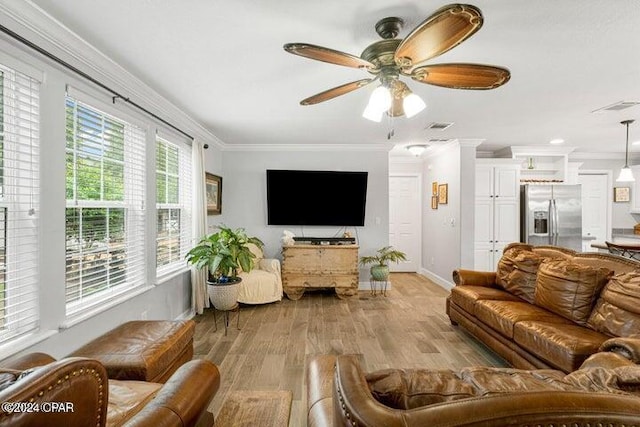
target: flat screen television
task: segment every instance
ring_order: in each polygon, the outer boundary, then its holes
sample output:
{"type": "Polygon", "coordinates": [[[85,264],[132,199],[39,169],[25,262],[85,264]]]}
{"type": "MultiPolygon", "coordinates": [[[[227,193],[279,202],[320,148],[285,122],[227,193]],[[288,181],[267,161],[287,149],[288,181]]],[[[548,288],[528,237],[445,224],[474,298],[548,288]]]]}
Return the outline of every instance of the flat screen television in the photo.
{"type": "Polygon", "coordinates": [[[364,226],[368,172],[313,171],[309,170],[266,170],[268,225],[348,226],[364,226]]]}

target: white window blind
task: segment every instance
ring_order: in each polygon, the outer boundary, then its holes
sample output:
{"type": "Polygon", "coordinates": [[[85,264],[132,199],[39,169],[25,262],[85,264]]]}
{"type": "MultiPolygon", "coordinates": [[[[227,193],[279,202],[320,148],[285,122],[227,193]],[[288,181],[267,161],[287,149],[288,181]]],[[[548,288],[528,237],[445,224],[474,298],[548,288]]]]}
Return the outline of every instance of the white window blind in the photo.
{"type": "Polygon", "coordinates": [[[156,196],[157,210],[156,261],[158,276],[186,265],[185,257],[192,239],[191,232],[191,156],[190,147],[185,143],[172,143],[165,139],[158,137],[156,143],[156,196]]]}
{"type": "Polygon", "coordinates": [[[0,65],[0,284],[0,342],[5,342],[20,335],[36,330],[39,326],[38,293],[39,229],[39,99],[39,82],[19,72],[0,65]]]}
{"type": "Polygon", "coordinates": [[[144,285],[145,273],[145,232],[144,211],[145,189],[145,131],[138,127],[67,96],[66,101],[66,271],[66,315],[71,315],[100,304],[109,299],[144,285]]]}

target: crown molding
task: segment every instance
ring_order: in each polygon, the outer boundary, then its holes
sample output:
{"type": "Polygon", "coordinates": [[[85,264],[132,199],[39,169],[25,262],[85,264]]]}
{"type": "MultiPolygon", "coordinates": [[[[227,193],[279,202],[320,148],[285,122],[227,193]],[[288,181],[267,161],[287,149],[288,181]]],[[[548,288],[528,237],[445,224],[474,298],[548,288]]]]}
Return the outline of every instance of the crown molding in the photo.
{"type": "MultiPolygon", "coordinates": [[[[108,86],[126,95],[133,101],[143,106],[155,114],[203,141],[222,150],[227,145],[178,106],[161,95],[123,67],[107,56],[29,0],[0,0],[0,23],[33,43],[38,45],[108,86]]],[[[25,51],[33,53],[29,48],[3,34],[6,39],[25,51]]],[[[34,51],[34,56],[48,63],[55,64],[34,51]]]]}
{"type": "Polygon", "coordinates": [[[388,152],[393,147],[383,144],[294,144],[226,144],[222,150],[227,152],[238,151],[248,152],[249,151],[273,151],[286,152],[290,151],[325,152],[345,151],[348,152],[370,152],[374,151],[383,152],[388,152]]]}
{"type": "MultiPolygon", "coordinates": [[[[571,152],[568,157],[569,161],[574,160],[620,160],[620,159],[624,160],[625,156],[624,153],[604,152],[588,152],[571,152]]],[[[629,152],[629,157],[631,158],[635,157],[633,152],[629,152]]]]}

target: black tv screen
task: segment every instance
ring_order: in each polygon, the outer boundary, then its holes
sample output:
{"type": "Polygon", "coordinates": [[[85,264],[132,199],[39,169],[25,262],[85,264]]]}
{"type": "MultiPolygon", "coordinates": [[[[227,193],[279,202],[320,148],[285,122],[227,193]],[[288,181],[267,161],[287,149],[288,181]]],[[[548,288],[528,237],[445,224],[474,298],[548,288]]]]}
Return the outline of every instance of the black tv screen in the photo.
{"type": "Polygon", "coordinates": [[[304,225],[327,226],[364,226],[368,172],[361,172],[315,171],[299,170],[267,170],[267,197],[268,225],[304,225]]]}

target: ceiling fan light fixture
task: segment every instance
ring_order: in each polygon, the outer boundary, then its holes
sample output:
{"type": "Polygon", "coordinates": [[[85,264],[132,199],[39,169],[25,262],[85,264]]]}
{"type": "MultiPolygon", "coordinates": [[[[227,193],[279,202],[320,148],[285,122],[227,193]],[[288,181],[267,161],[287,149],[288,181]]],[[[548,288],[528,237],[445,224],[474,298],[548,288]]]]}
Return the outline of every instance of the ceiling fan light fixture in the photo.
{"type": "Polygon", "coordinates": [[[414,116],[426,108],[425,102],[417,95],[413,93],[410,93],[404,97],[403,102],[403,107],[406,117],[410,118],[414,116]]]}
{"type": "Polygon", "coordinates": [[[391,107],[392,101],[392,97],[390,92],[388,88],[382,85],[374,90],[371,95],[367,108],[372,108],[381,113],[385,112],[391,107]]]}
{"type": "Polygon", "coordinates": [[[629,125],[635,121],[633,120],[625,120],[620,123],[626,126],[626,137],[625,160],[625,164],[616,180],[618,182],[634,182],[635,180],[631,169],[628,165],[629,141],[629,125]]]}
{"type": "Polygon", "coordinates": [[[428,145],[424,144],[413,144],[405,147],[411,154],[417,157],[419,157],[428,149],[428,145]]]}
{"type": "Polygon", "coordinates": [[[375,122],[380,122],[384,113],[384,111],[377,110],[370,102],[366,107],[362,114],[362,117],[375,122]]]}

